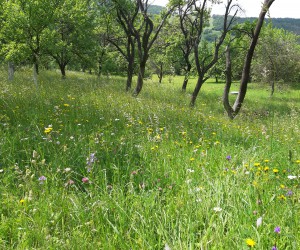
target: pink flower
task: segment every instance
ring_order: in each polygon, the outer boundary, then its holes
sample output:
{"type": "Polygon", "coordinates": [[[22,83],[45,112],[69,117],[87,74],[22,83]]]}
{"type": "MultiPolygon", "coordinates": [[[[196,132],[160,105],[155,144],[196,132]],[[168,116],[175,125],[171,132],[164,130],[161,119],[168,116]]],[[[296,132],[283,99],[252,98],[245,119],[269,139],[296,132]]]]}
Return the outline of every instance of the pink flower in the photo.
{"type": "Polygon", "coordinates": [[[82,180],[83,183],[89,183],[89,179],[87,177],[83,177],[82,180]]]}

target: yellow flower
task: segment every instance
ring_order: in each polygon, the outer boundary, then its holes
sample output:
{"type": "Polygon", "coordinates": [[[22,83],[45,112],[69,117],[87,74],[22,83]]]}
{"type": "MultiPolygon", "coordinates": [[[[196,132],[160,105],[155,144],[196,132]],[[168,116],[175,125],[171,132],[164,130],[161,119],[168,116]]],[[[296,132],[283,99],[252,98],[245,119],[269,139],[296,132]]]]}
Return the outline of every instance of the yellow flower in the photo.
{"type": "Polygon", "coordinates": [[[63,104],[64,107],[69,107],[71,105],[67,104],[63,104]]]}
{"type": "Polygon", "coordinates": [[[299,164],[300,164],[300,160],[296,160],[296,163],[299,164]]]}
{"type": "Polygon", "coordinates": [[[286,200],[286,197],[283,195],[281,195],[277,198],[281,200],[286,200]]]}
{"type": "Polygon", "coordinates": [[[267,163],[270,161],[267,159],[265,159],[264,162],[267,163]]]}
{"type": "Polygon", "coordinates": [[[253,239],[248,238],[247,240],[246,238],[246,242],[247,246],[252,247],[254,247],[256,243],[255,242],[253,239]]]}
{"type": "Polygon", "coordinates": [[[190,161],[194,161],[196,159],[192,157],[191,159],[190,157],[190,161]]]}
{"type": "Polygon", "coordinates": [[[273,169],[273,171],[275,174],[279,172],[279,170],[277,169],[273,169]]]}
{"type": "Polygon", "coordinates": [[[269,167],[267,165],[264,169],[264,171],[268,171],[269,169],[269,167]]]}
{"type": "Polygon", "coordinates": [[[259,167],[260,165],[260,163],[254,163],[255,168],[256,167],[259,167]]]}
{"type": "Polygon", "coordinates": [[[24,205],[25,201],[26,200],[22,199],[19,201],[21,205],[24,205]]]}
{"type": "Polygon", "coordinates": [[[45,127],[44,133],[48,134],[49,133],[54,129],[51,127],[47,127],[46,129],[45,127]]]}
{"type": "Polygon", "coordinates": [[[281,183],[280,188],[284,189],[285,187],[286,186],[282,184],[281,183]]]}

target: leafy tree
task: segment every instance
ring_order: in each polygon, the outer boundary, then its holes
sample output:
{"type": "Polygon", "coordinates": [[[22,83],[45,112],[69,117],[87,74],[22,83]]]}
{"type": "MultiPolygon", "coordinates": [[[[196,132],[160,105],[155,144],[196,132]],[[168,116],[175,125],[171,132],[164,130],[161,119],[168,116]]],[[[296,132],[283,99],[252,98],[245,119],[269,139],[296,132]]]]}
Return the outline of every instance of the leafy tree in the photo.
{"type": "MultiPolygon", "coordinates": [[[[234,7],[238,7],[237,5],[233,4],[233,0],[227,0],[224,16],[223,26],[220,34],[213,45],[208,43],[202,39],[205,26],[209,19],[210,15],[210,11],[207,0],[200,1],[196,0],[188,0],[184,2],[183,15],[182,19],[189,24],[189,30],[192,30],[188,36],[190,37],[194,56],[196,70],[198,77],[196,85],[192,94],[190,105],[194,107],[196,99],[201,88],[204,82],[210,77],[209,72],[214,66],[220,58],[220,50],[223,43],[227,35],[231,29],[236,15],[238,10],[237,8],[235,12],[232,16],[229,16],[231,11],[234,7]]],[[[212,1],[213,4],[218,4],[220,1],[212,1]]]]}
{"type": "Polygon", "coordinates": [[[62,4],[55,10],[53,22],[47,27],[43,42],[43,51],[54,59],[60,69],[63,78],[66,78],[66,66],[73,60],[87,61],[89,58],[93,58],[95,54],[95,41],[96,41],[94,32],[95,24],[95,15],[93,6],[90,5],[90,1],[86,0],[60,0],[62,4]]]}
{"type": "Polygon", "coordinates": [[[290,32],[280,29],[273,28],[272,24],[269,24],[263,29],[258,43],[253,62],[252,74],[254,78],[260,81],[265,81],[271,83],[272,90],[271,94],[274,94],[275,84],[276,81],[290,82],[294,82],[300,80],[299,78],[300,64],[299,66],[300,57],[300,53],[299,46],[297,42],[299,37],[290,32]]]}
{"type": "Polygon", "coordinates": [[[264,2],[256,24],[252,37],[251,41],[245,60],[243,68],[242,76],[241,78],[239,91],[237,97],[233,106],[230,105],[228,97],[231,85],[231,66],[230,49],[231,48],[227,47],[226,60],[226,84],[224,89],[223,98],[223,104],[228,116],[232,119],[238,114],[242,106],[247,91],[247,87],[250,79],[250,70],[255,48],[257,44],[259,37],[264,21],[265,16],[270,7],[275,0],[264,0],[264,2]]]}
{"type": "Polygon", "coordinates": [[[2,32],[2,38],[5,42],[2,51],[4,53],[6,60],[16,62],[28,59],[34,64],[34,74],[38,74],[39,58],[41,55],[41,46],[42,37],[48,25],[52,22],[54,13],[59,4],[59,0],[42,0],[38,1],[30,0],[16,0],[12,1],[8,1],[4,2],[4,18],[5,20],[2,32]]]}

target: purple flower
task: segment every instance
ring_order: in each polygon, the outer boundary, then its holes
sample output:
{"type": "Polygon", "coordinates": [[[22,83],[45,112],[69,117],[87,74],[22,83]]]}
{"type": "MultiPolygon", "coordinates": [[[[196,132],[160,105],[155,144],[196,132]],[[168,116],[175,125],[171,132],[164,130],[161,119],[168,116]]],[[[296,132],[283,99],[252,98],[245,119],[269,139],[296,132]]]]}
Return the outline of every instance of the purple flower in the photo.
{"type": "Polygon", "coordinates": [[[230,161],[232,157],[230,156],[232,155],[228,155],[227,157],[226,155],[226,158],[229,162],[230,161]]]}
{"type": "Polygon", "coordinates": [[[278,250],[278,247],[277,249],[276,245],[272,247],[272,250],[278,250]]]}
{"type": "Polygon", "coordinates": [[[96,163],[94,162],[98,159],[95,157],[95,153],[91,153],[89,157],[87,159],[87,165],[90,166],[94,163],[96,163]]]}
{"type": "Polygon", "coordinates": [[[40,176],[38,179],[41,185],[42,184],[44,183],[44,180],[45,182],[47,178],[44,176],[40,176]]]}
{"type": "Polygon", "coordinates": [[[288,196],[292,196],[293,194],[292,190],[289,190],[286,195],[288,196]]]}
{"type": "Polygon", "coordinates": [[[280,227],[278,226],[276,226],[274,230],[275,233],[279,234],[281,231],[280,227]]]}

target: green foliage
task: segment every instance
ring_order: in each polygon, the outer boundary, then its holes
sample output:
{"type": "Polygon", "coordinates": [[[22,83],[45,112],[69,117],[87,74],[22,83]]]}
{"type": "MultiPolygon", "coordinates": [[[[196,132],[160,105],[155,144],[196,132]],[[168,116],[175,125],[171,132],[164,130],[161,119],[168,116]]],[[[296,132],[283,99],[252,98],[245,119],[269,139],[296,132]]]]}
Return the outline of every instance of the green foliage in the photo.
{"type": "Polygon", "coordinates": [[[256,84],[249,84],[249,97],[245,104],[242,115],[230,122],[224,115],[220,102],[223,86],[209,82],[204,86],[197,105],[193,110],[188,105],[190,87],[186,94],[178,93],[183,79],[175,78],[172,84],[165,81],[159,86],[155,79],[145,82],[145,90],[137,99],[123,92],[123,78],[98,79],[94,76],[70,72],[69,78],[63,81],[55,72],[40,72],[40,89],[33,91],[30,74],[25,71],[16,73],[15,82],[8,82],[2,70],[0,76],[0,204],[0,247],[5,249],[164,249],[167,244],[171,249],[248,249],[246,239],[250,238],[255,241],[257,249],[271,249],[275,244],[280,249],[299,249],[300,235],[298,219],[300,210],[299,195],[300,158],[299,143],[299,89],[287,88],[270,99],[266,88],[256,84]],[[280,227],[280,233],[273,232],[276,227],[280,227]],[[256,223],[262,217],[262,224],[256,223]]]}

